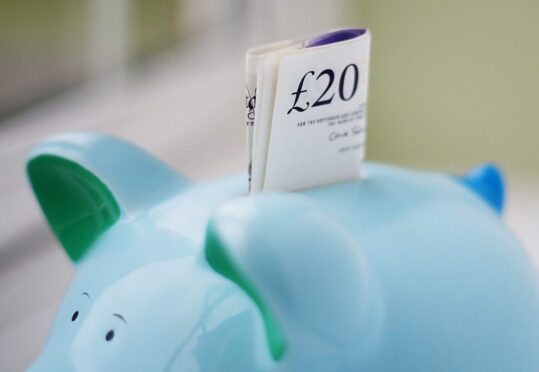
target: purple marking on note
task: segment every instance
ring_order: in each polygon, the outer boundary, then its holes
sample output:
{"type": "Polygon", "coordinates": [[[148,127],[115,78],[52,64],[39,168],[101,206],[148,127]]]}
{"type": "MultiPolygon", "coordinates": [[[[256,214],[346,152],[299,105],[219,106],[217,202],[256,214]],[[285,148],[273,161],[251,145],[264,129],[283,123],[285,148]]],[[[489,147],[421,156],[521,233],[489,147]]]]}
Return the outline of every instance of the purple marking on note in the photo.
{"type": "Polygon", "coordinates": [[[334,43],[352,39],[360,36],[366,33],[368,31],[365,29],[344,29],[346,30],[341,30],[330,32],[311,40],[307,43],[306,48],[315,47],[334,43]]]}

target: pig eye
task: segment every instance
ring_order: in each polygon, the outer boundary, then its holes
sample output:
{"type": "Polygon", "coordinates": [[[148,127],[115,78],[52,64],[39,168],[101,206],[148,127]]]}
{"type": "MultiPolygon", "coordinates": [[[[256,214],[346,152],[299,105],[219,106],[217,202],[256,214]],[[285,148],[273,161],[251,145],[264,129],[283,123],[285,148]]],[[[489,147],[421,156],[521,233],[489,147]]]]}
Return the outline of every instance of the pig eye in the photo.
{"type": "Polygon", "coordinates": [[[114,330],[109,330],[106,335],[105,338],[107,342],[111,341],[114,337],[115,333],[114,330]]]}
{"type": "Polygon", "coordinates": [[[75,321],[78,317],[79,313],[79,311],[75,311],[72,316],[71,319],[71,321],[75,321]]]}

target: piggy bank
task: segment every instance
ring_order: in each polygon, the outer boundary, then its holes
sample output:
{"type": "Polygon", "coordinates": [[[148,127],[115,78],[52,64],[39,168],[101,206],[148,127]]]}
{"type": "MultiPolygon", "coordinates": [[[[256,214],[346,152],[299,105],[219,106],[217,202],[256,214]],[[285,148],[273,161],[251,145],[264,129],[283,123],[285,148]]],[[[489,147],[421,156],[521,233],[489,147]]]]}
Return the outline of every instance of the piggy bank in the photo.
{"type": "Polygon", "coordinates": [[[206,182],[193,182],[135,146],[110,136],[82,133],[59,136],[36,147],[29,156],[27,166],[28,178],[48,223],[75,267],[76,275],[60,307],[43,352],[29,370],[38,371],[338,371],[539,371],[539,276],[530,259],[502,222],[503,180],[494,165],[483,166],[462,177],[440,173],[422,172],[381,164],[365,163],[365,178],[292,193],[247,194],[247,177],[243,175],[206,182]]]}

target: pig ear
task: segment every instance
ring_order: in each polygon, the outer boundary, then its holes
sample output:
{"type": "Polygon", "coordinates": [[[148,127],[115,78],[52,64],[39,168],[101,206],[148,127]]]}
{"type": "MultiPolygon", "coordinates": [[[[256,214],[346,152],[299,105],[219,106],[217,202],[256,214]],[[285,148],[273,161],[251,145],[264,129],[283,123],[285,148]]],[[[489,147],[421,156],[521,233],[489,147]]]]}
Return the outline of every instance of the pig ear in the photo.
{"type": "Polygon", "coordinates": [[[473,191],[495,210],[498,214],[502,214],[504,206],[505,193],[503,176],[498,167],[492,164],[486,164],[472,169],[467,175],[461,178],[461,182],[473,191]]]}
{"type": "Polygon", "coordinates": [[[353,235],[337,221],[305,197],[295,194],[272,194],[241,198],[220,207],[210,220],[207,230],[204,256],[214,270],[234,282],[246,292],[260,309],[265,326],[269,346],[274,359],[280,360],[289,349],[298,350],[304,348],[319,348],[317,355],[327,355],[336,347],[366,344],[359,337],[369,338],[369,329],[379,324],[372,319],[382,312],[373,309],[379,305],[377,282],[353,235]]]}
{"type": "Polygon", "coordinates": [[[60,136],[45,142],[33,149],[27,161],[27,174],[36,197],[52,229],[71,259],[75,262],[80,260],[97,237],[116,222],[121,216],[133,213],[147,205],[169,195],[173,190],[185,185],[186,181],[162,163],[131,144],[109,136],[85,133],[77,133],[60,136]]]}

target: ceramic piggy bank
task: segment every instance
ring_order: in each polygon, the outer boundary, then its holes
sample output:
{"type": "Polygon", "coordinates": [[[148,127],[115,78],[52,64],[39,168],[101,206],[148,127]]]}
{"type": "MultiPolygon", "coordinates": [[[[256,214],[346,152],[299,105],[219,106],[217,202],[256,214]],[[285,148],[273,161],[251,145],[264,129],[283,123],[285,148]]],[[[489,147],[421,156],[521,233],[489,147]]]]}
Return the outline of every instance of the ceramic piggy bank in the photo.
{"type": "Polygon", "coordinates": [[[76,276],[61,306],[41,356],[32,364],[31,371],[340,371],[539,371],[539,275],[524,251],[499,218],[503,205],[503,182],[495,166],[482,166],[465,177],[408,170],[381,164],[365,164],[366,178],[293,193],[248,194],[246,175],[206,182],[193,182],[136,147],[118,139],[98,134],[69,134],[52,139],[32,150],[27,167],[30,183],[51,228],[76,268],[76,276]]]}

